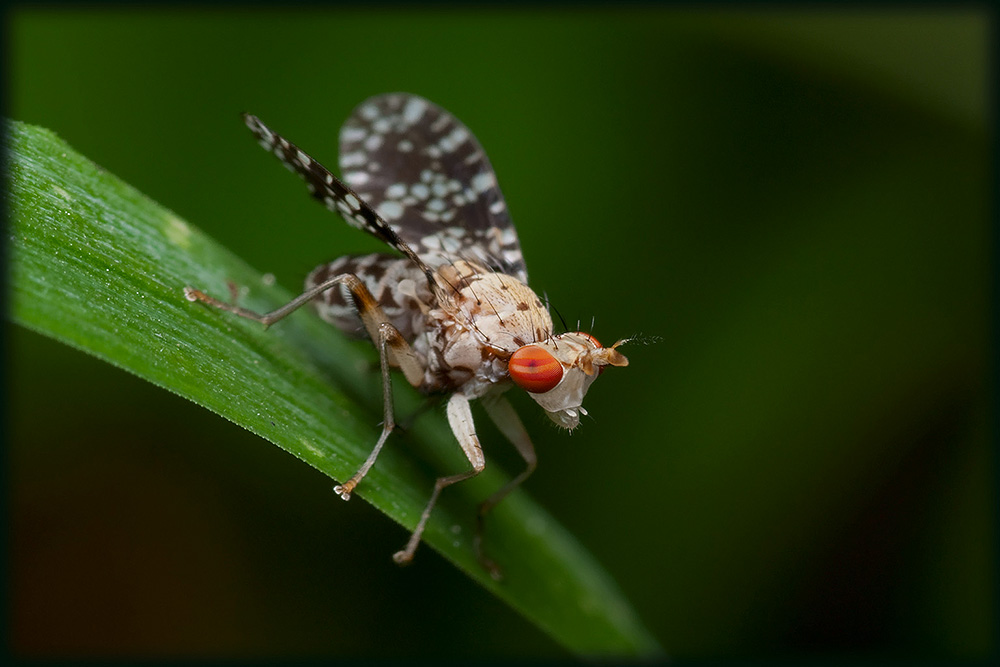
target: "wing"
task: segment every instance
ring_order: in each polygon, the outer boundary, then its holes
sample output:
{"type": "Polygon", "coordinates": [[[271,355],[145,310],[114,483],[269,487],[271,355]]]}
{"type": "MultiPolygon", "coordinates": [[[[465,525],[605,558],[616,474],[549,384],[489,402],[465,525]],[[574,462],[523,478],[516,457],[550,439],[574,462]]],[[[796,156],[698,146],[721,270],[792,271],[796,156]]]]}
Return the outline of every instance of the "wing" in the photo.
{"type": "Polygon", "coordinates": [[[313,197],[325,204],[328,209],[340,213],[349,224],[372,234],[408,257],[423,271],[430,285],[434,284],[432,272],[424,261],[397,235],[396,231],[369,206],[362,197],[345,185],[321,164],[283,137],[272,131],[255,116],[244,113],[243,117],[246,124],[256,137],[263,148],[274,153],[285,166],[302,177],[313,197]]]}
{"type": "Polygon", "coordinates": [[[358,106],[340,131],[340,168],[344,179],[428,265],[435,267],[458,258],[477,261],[526,283],[527,275],[518,239],[493,170],[479,142],[463,124],[441,108],[417,96],[401,93],[374,96],[358,106]]]}

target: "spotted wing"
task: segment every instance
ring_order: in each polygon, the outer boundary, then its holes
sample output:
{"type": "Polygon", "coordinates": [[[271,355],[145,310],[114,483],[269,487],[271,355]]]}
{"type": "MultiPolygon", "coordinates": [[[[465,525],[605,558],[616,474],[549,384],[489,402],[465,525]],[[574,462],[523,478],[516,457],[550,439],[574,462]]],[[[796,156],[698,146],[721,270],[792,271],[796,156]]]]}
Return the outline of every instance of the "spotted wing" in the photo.
{"type": "Polygon", "coordinates": [[[323,203],[331,211],[339,212],[348,223],[372,234],[410,258],[425,274],[429,283],[433,283],[432,275],[427,266],[386,221],[380,217],[362,197],[343,183],[321,164],[289,141],[271,130],[254,115],[244,114],[244,121],[263,148],[274,153],[285,166],[303,178],[312,196],[323,203]]]}
{"type": "Polygon", "coordinates": [[[340,131],[340,168],[345,182],[386,221],[395,233],[415,250],[428,265],[435,267],[458,258],[477,261],[527,283],[527,274],[518,239],[493,170],[479,142],[461,122],[439,107],[418,96],[396,93],[372,97],[358,106],[340,131]]]}

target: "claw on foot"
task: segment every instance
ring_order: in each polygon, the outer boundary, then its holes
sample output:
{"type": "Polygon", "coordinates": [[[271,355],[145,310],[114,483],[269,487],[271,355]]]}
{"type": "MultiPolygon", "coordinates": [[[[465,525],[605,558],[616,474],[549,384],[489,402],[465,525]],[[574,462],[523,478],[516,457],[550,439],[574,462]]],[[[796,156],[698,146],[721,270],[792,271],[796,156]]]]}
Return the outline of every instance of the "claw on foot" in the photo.
{"type": "Polygon", "coordinates": [[[338,485],[334,487],[335,493],[339,495],[344,501],[348,501],[351,497],[351,493],[355,485],[347,483],[343,485],[338,485]]]}
{"type": "Polygon", "coordinates": [[[403,566],[408,565],[412,560],[412,554],[409,554],[404,550],[396,552],[393,556],[393,559],[396,564],[403,566]]]}

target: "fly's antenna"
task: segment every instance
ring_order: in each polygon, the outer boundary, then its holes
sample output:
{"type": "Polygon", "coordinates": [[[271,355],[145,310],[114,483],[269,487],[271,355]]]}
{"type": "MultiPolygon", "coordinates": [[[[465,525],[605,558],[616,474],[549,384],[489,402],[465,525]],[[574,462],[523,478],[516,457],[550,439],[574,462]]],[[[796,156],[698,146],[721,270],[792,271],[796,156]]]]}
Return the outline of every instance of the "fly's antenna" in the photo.
{"type": "Polygon", "coordinates": [[[659,343],[663,340],[662,336],[654,335],[646,335],[641,332],[623,339],[616,343],[616,346],[627,344],[634,344],[649,345],[659,343]]]}

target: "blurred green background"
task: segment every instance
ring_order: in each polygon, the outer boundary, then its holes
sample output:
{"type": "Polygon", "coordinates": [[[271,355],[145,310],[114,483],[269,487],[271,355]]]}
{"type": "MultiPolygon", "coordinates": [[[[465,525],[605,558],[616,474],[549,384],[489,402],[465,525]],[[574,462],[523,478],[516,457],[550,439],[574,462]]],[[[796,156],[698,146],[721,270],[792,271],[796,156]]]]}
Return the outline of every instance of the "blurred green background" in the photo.
{"type": "MultiPolygon", "coordinates": [[[[109,11],[11,10],[7,18],[8,114],[52,129],[84,154],[223,243],[293,292],[312,266],[342,254],[379,251],[379,244],[325,211],[251,139],[238,114],[249,110],[326,164],[336,166],[338,127],[356,104],[371,94],[399,90],[423,94],[463,119],[487,149],[516,222],[532,280],[572,325],[596,318],[595,334],[605,342],[640,332],[663,340],[626,349],[633,365],[602,377],[586,400],[592,418],[570,437],[553,429],[529,399],[515,401],[535,439],[541,466],[526,488],[599,558],[669,653],[678,658],[812,655],[982,657],[995,649],[995,493],[988,378],[991,181],[988,69],[990,15],[984,11],[784,12],[658,9],[382,9],[109,11]]],[[[329,479],[271,445],[192,404],[56,343],[8,325],[9,639],[15,654],[29,656],[562,657],[562,648],[427,549],[402,571],[390,561],[407,533],[363,502],[341,503],[329,479]]],[[[515,473],[520,466],[509,445],[485,427],[487,460],[515,473]]]]}

